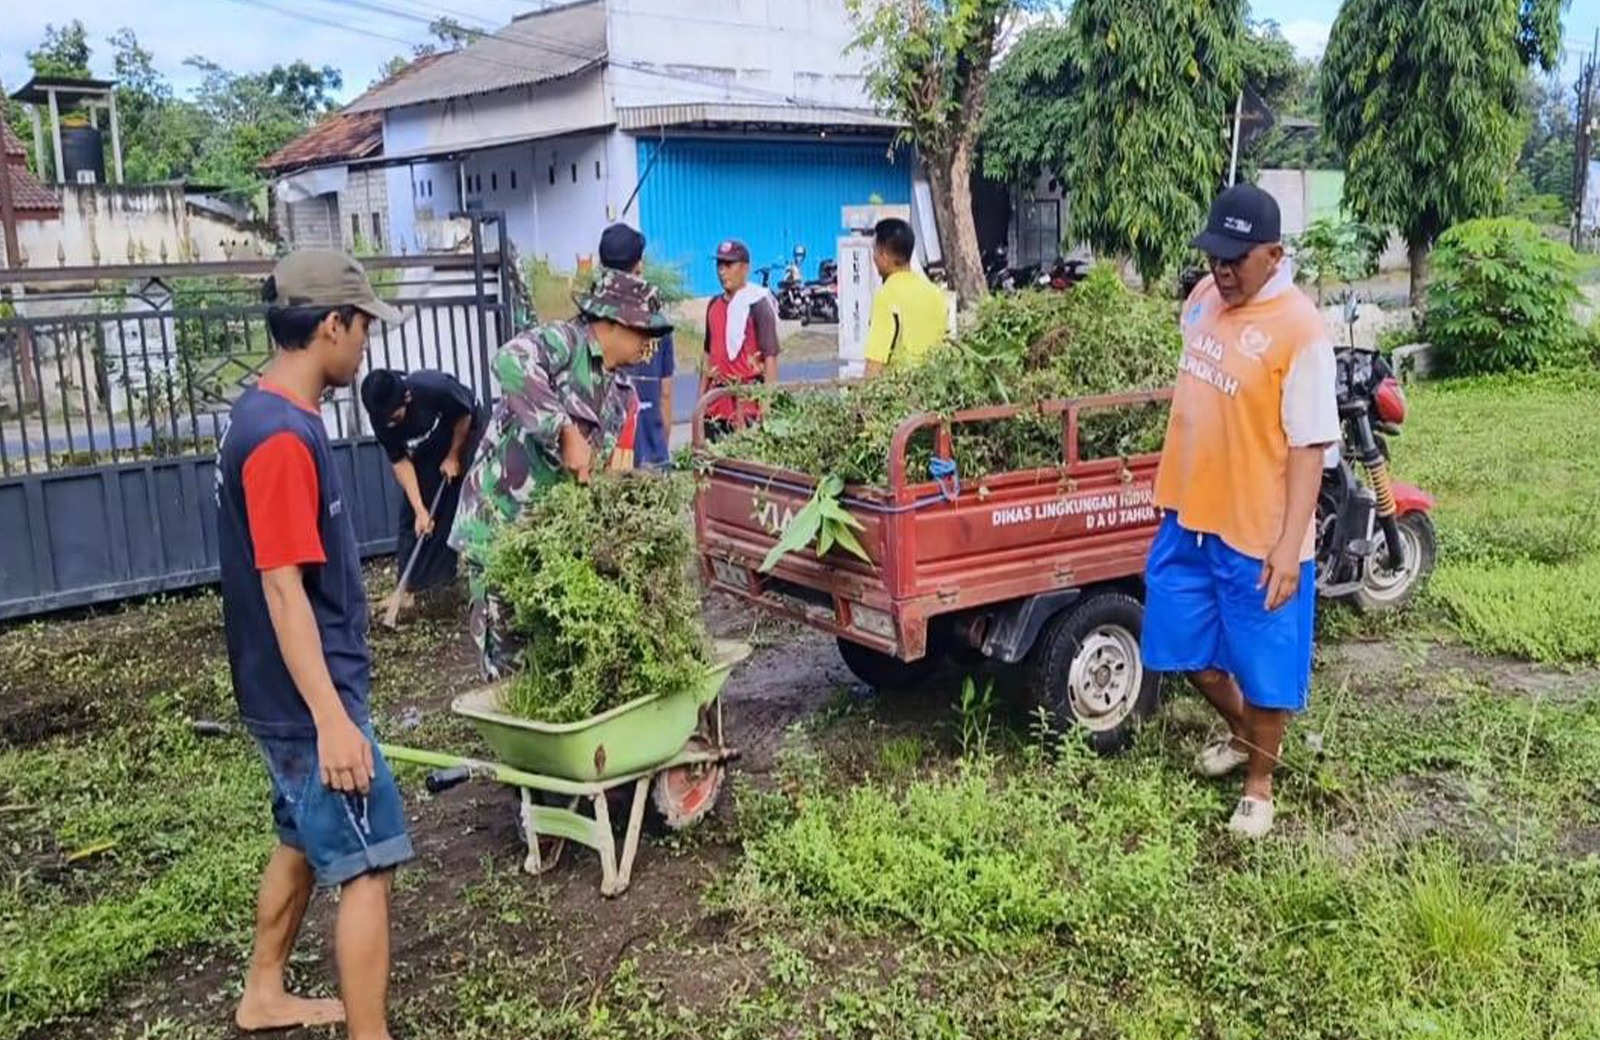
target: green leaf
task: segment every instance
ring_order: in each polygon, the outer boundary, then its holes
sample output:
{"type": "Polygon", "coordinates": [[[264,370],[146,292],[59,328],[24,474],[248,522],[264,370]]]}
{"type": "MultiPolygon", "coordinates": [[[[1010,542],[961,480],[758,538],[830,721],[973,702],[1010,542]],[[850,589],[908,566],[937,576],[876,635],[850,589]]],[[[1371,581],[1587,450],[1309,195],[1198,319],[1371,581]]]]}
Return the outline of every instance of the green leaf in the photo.
{"type": "Polygon", "coordinates": [[[783,534],[767,555],[759,569],[763,573],[769,572],[783,556],[806,547],[816,538],[822,522],[822,511],[817,501],[814,497],[806,506],[796,513],[784,530],[783,534]]]}
{"type": "Polygon", "coordinates": [[[848,527],[838,527],[833,533],[839,545],[865,562],[872,563],[871,559],[859,541],[848,527]]]}

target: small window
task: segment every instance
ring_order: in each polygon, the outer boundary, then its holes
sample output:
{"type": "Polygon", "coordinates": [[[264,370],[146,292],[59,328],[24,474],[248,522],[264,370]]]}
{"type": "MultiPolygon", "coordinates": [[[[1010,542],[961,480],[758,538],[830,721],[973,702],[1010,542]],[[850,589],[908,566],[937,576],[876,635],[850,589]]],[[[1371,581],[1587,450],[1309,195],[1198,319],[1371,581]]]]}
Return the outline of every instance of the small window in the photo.
{"type": "Polygon", "coordinates": [[[351,214],[350,221],[351,221],[352,241],[353,243],[360,240],[362,234],[359,214],[351,214]]]}
{"type": "Polygon", "coordinates": [[[426,194],[430,199],[433,195],[433,183],[430,178],[426,182],[426,194]]]}
{"type": "Polygon", "coordinates": [[[498,177],[497,173],[491,173],[491,191],[498,192],[498,177]]]}
{"type": "Polygon", "coordinates": [[[553,165],[549,167],[549,183],[552,187],[556,182],[556,170],[553,165]]]}
{"type": "Polygon", "coordinates": [[[572,183],[576,184],[578,180],[577,166],[575,163],[571,165],[571,177],[572,183]]]}
{"type": "Polygon", "coordinates": [[[595,160],[595,175],[597,180],[600,180],[602,176],[602,169],[600,160],[595,160]]]}
{"type": "Polygon", "coordinates": [[[372,233],[374,245],[381,247],[383,242],[382,235],[381,218],[379,213],[373,212],[371,216],[372,233]]]}
{"type": "Polygon", "coordinates": [[[514,191],[517,190],[517,174],[515,169],[509,170],[509,182],[510,190],[514,191]]]}

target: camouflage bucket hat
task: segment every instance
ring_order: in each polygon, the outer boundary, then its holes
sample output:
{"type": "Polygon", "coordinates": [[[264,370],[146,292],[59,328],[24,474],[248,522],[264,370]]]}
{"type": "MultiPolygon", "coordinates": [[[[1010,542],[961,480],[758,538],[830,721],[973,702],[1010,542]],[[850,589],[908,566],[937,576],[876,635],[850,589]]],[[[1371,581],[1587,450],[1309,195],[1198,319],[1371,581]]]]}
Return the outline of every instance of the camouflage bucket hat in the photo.
{"type": "Polygon", "coordinates": [[[605,319],[658,336],[672,331],[672,323],[661,311],[661,304],[656,289],[642,278],[628,273],[607,269],[601,271],[587,292],[574,296],[579,311],[592,319],[605,319]]]}

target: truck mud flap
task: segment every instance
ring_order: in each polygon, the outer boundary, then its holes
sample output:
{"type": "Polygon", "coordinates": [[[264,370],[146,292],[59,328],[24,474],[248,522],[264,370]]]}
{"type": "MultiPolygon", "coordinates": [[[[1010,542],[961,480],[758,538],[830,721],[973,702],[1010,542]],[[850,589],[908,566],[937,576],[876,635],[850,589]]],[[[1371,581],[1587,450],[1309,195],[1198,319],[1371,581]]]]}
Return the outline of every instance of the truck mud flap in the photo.
{"type": "Polygon", "coordinates": [[[1082,598],[1082,589],[1065,589],[1040,594],[1009,604],[998,606],[990,614],[990,621],[981,652],[987,657],[1006,664],[1017,664],[1028,654],[1041,631],[1057,614],[1082,598]]]}

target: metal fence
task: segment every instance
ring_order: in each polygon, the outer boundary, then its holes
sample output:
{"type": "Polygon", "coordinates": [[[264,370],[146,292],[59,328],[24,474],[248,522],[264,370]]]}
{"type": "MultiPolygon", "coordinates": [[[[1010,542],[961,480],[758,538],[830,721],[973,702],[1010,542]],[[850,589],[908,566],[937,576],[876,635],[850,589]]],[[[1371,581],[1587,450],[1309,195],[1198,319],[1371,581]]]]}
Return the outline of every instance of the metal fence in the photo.
{"type": "MultiPolygon", "coordinates": [[[[0,273],[0,286],[27,282],[27,294],[0,309],[0,565],[0,619],[206,583],[216,579],[214,457],[232,403],[269,363],[272,349],[258,290],[272,263],[250,262],[0,273]]],[[[373,258],[365,262],[383,294],[406,312],[401,324],[373,326],[365,368],[436,369],[454,374],[486,401],[495,393],[488,369],[490,351],[511,332],[511,272],[505,256],[480,249],[469,255],[373,258]]],[[[365,555],[392,551],[399,494],[352,386],[328,394],[321,407],[365,555]]]]}

